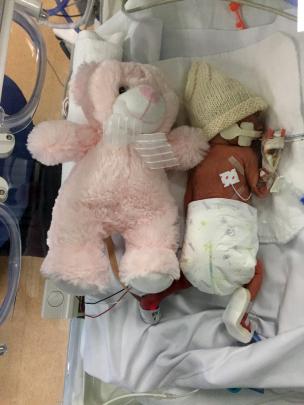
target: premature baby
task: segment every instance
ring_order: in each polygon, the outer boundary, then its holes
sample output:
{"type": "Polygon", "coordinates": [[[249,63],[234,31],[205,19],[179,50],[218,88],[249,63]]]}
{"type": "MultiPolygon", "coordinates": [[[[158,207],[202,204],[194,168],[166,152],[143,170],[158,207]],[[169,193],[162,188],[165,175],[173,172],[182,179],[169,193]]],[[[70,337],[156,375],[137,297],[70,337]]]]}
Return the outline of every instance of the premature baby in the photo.
{"type": "Polygon", "coordinates": [[[266,102],[260,97],[254,95],[238,81],[225,76],[206,63],[194,62],[189,72],[185,93],[185,100],[191,124],[202,129],[203,133],[209,138],[210,150],[206,158],[190,172],[185,197],[185,208],[187,212],[187,225],[181,259],[181,267],[186,277],[192,284],[205,293],[232,296],[223,315],[223,319],[229,333],[238,340],[246,344],[252,339],[253,329],[247,318],[248,306],[258,293],[262,280],[262,263],[256,259],[258,249],[257,222],[256,209],[250,205],[252,193],[263,198],[268,192],[266,185],[260,180],[258,156],[251,146],[252,141],[261,137],[264,129],[261,112],[267,108],[266,102]]]}

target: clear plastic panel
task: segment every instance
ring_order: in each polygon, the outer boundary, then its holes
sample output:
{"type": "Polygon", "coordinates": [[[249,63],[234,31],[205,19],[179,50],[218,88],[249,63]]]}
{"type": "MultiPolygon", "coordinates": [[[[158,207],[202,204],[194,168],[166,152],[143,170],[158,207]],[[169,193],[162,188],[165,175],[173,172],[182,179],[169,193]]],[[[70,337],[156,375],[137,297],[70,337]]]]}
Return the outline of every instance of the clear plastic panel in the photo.
{"type": "MultiPolygon", "coordinates": [[[[17,61],[12,55],[16,55],[16,49],[9,50],[7,64],[7,74],[18,84],[20,78],[26,85],[21,89],[27,98],[28,102],[17,114],[5,117],[5,124],[7,128],[16,133],[25,128],[31,121],[39,102],[43,86],[46,69],[46,51],[44,41],[38,27],[33,20],[22,13],[15,11],[14,16],[14,22],[11,35],[17,34],[18,30],[22,29],[26,31],[27,35],[23,36],[24,40],[20,43],[18,53],[21,59],[17,61]],[[29,76],[25,82],[24,80],[25,71],[22,68],[26,63],[28,67],[28,58],[32,59],[32,70],[33,74],[29,76]]],[[[16,46],[14,41],[14,47],[16,46]]]]}
{"type": "Polygon", "coordinates": [[[6,292],[2,293],[3,298],[0,297],[0,325],[4,322],[9,315],[12,308],[14,304],[20,277],[21,259],[21,244],[19,228],[18,222],[12,211],[5,205],[0,203],[0,222],[5,225],[10,237],[10,251],[8,261],[7,286],[6,292]]]}

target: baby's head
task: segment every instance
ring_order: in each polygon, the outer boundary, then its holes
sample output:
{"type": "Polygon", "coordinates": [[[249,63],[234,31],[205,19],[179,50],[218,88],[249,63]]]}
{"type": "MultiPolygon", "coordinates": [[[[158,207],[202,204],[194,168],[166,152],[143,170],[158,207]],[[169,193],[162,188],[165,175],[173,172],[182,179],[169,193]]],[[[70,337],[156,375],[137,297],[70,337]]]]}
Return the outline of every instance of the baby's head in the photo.
{"type": "Polygon", "coordinates": [[[241,146],[250,146],[252,140],[261,137],[264,127],[262,113],[267,107],[267,103],[260,97],[253,94],[242,84],[238,81],[225,76],[220,72],[204,62],[194,62],[190,69],[185,90],[185,103],[188,110],[191,125],[201,128],[205,134],[210,140],[219,135],[230,143],[237,144],[241,146]]]}

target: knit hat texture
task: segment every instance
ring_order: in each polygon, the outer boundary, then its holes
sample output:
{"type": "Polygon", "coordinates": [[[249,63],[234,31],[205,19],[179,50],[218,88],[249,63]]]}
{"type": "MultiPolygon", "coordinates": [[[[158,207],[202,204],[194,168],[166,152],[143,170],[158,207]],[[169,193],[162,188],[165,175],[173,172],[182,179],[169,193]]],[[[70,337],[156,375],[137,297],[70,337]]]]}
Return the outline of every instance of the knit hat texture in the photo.
{"type": "Polygon", "coordinates": [[[267,103],[260,97],[253,94],[243,85],[238,81],[223,75],[223,74],[205,62],[194,62],[191,67],[188,75],[184,98],[186,107],[188,111],[191,125],[202,129],[204,133],[210,140],[223,130],[231,126],[241,120],[259,111],[264,111],[267,107],[267,103]]]}

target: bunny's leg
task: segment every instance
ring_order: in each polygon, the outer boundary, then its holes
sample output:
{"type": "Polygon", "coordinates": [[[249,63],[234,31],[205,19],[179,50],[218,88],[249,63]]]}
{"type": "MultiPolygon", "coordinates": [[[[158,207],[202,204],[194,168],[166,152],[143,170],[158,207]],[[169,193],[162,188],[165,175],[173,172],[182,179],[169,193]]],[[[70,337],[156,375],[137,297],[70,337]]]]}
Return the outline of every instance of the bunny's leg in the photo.
{"type": "Polygon", "coordinates": [[[124,233],[124,237],[126,241],[126,251],[122,259],[120,266],[120,275],[122,282],[144,293],[156,293],[167,289],[172,283],[174,279],[178,279],[180,275],[179,264],[176,255],[178,240],[179,227],[177,221],[177,209],[170,207],[159,216],[152,216],[148,221],[147,219],[139,221],[136,226],[124,233]]]}
{"type": "Polygon", "coordinates": [[[43,263],[41,271],[45,276],[64,283],[92,295],[105,291],[108,287],[110,278],[109,273],[110,267],[106,248],[102,238],[108,236],[102,230],[102,225],[97,222],[92,213],[88,210],[84,213],[84,209],[78,213],[74,210],[63,210],[61,204],[56,204],[54,209],[52,225],[49,231],[48,238],[49,251],[47,256],[43,263]]]}

